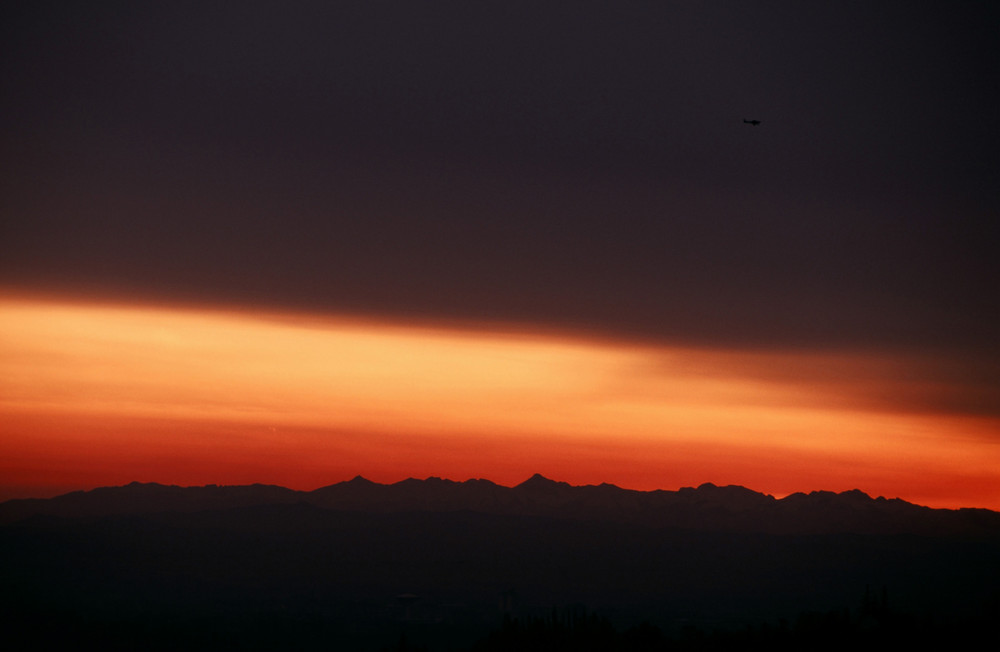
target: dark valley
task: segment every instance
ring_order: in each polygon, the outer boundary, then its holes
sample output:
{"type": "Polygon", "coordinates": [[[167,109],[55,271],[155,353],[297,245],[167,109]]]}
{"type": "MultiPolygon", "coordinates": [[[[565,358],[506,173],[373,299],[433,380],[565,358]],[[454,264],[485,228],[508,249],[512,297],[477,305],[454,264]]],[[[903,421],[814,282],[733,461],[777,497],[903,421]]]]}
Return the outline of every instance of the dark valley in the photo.
{"type": "Polygon", "coordinates": [[[746,646],[745,636],[772,649],[807,630],[831,644],[847,631],[866,632],[895,622],[892,635],[944,635],[988,629],[1000,613],[1000,514],[984,509],[940,510],[854,492],[794,494],[780,500],[742,487],[706,485],[674,491],[635,492],[610,485],[572,486],[536,475],[515,488],[481,480],[458,482],[433,478],[382,485],[359,478],[308,492],[263,485],[183,487],[139,483],[72,493],[46,500],[14,500],[0,504],[0,568],[4,628],[17,650],[97,644],[107,649],[533,649],[602,649],[676,649],[680,646],[746,646]]]}

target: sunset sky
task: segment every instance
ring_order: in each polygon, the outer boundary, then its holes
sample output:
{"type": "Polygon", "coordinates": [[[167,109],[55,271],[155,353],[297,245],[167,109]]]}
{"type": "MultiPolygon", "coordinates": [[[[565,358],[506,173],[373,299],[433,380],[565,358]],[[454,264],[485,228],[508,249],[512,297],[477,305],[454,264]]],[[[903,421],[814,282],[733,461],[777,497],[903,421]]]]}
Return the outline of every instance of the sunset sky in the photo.
{"type": "Polygon", "coordinates": [[[1000,508],[1000,128],[995,115],[1000,85],[996,3],[980,2],[416,2],[8,2],[0,11],[0,500],[138,481],[189,484],[266,482],[307,490],[360,475],[386,483],[410,477],[485,478],[512,485],[537,472],[576,484],[609,482],[637,490],[734,483],[779,496],[796,491],[858,489],[933,506],[1000,508]]]}

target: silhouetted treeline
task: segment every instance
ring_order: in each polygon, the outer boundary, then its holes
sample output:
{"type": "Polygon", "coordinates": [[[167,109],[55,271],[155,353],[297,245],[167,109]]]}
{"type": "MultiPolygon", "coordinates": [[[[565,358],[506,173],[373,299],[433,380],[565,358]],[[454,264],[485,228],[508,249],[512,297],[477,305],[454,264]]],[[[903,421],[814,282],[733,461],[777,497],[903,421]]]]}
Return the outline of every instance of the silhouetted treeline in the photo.
{"type": "Polygon", "coordinates": [[[793,651],[890,650],[904,645],[919,649],[932,644],[940,649],[981,649],[983,641],[997,642],[1000,635],[1000,601],[994,601],[975,613],[944,619],[935,614],[902,612],[893,609],[885,590],[866,590],[857,607],[821,611],[803,611],[794,618],[726,628],[681,623],[668,631],[647,621],[628,627],[616,626],[611,619],[580,606],[552,610],[544,615],[506,615],[492,632],[470,636],[454,623],[394,625],[388,630],[368,625],[351,631],[339,620],[317,615],[264,612],[135,613],[119,618],[94,618],[80,613],[25,611],[8,604],[0,620],[5,631],[6,650],[75,649],[93,647],[105,650],[330,650],[337,649],[382,652],[569,652],[709,652],[730,650],[793,651]]]}
{"type": "Polygon", "coordinates": [[[529,617],[519,618],[505,614],[502,627],[472,649],[479,651],[518,649],[523,650],[561,650],[565,649],[582,650],[614,650],[620,636],[609,620],[592,612],[588,613],[581,609],[566,610],[561,613],[553,608],[552,614],[544,617],[529,617]]]}
{"type": "Polygon", "coordinates": [[[939,645],[943,649],[961,649],[987,641],[997,642],[1000,631],[1000,609],[993,605],[983,612],[947,622],[940,621],[928,614],[921,615],[900,613],[890,608],[885,589],[876,594],[867,588],[860,606],[853,610],[848,608],[823,612],[811,611],[801,612],[791,623],[787,619],[735,629],[706,629],[692,625],[683,625],[672,635],[647,622],[619,631],[607,619],[595,613],[572,609],[542,617],[519,618],[506,616],[499,628],[470,648],[470,652],[544,651],[555,652],[707,652],[729,650],[885,650],[901,645],[925,646],[929,644],[939,645]]]}

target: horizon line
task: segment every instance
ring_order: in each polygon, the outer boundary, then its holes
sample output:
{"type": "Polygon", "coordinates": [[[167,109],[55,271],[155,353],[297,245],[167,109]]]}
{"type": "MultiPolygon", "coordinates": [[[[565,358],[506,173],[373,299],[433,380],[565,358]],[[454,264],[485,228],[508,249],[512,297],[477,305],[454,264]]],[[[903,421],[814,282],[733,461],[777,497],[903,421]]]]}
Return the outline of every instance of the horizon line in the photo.
{"type": "Polygon", "coordinates": [[[708,480],[696,486],[681,486],[676,489],[657,488],[648,490],[625,487],[609,482],[576,484],[551,478],[537,472],[517,484],[506,485],[484,477],[471,477],[464,480],[459,480],[433,475],[422,478],[411,476],[393,482],[382,482],[370,479],[359,473],[352,478],[318,486],[312,489],[298,489],[275,483],[257,482],[230,484],[211,483],[186,485],[166,482],[133,480],[124,484],[103,485],[86,488],[74,489],[47,496],[25,496],[0,500],[0,504],[21,500],[50,500],[77,493],[87,493],[104,489],[120,489],[135,485],[186,489],[259,487],[271,487],[299,493],[311,493],[331,487],[361,481],[384,487],[389,487],[409,482],[421,482],[438,481],[454,484],[465,484],[471,482],[486,482],[505,489],[515,489],[537,480],[572,488],[610,487],[618,490],[646,494],[661,492],[668,493],[679,493],[686,490],[695,491],[705,489],[741,489],[778,502],[795,495],[829,494],[834,495],[859,494],[873,501],[898,501],[921,507],[953,511],[964,510],[983,510],[1000,512],[986,507],[963,506],[959,507],[933,507],[909,501],[901,497],[876,496],[857,487],[838,491],[827,489],[799,490],[782,495],[771,494],[738,484],[717,484],[708,480]]]}

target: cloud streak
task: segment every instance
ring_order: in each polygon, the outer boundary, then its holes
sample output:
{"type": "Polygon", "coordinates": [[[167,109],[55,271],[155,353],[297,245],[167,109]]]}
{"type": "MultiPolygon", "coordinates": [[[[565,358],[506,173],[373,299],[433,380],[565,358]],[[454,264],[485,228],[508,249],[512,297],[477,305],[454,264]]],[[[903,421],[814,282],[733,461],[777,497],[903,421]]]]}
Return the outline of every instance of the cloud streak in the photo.
{"type": "MultiPolygon", "coordinates": [[[[52,419],[62,424],[60,437],[74,439],[75,423],[106,422],[106,432],[81,448],[81,466],[100,465],[102,448],[131,451],[127,457],[155,459],[168,451],[178,464],[142,465],[150,480],[173,482],[178,475],[214,483],[210,470],[232,465],[262,469],[268,478],[325,458],[330,472],[425,476],[444,464],[455,474],[522,474],[553,465],[579,479],[663,489],[684,483],[666,471],[654,480],[643,468],[651,458],[680,457],[691,464],[680,476],[745,484],[778,493],[819,486],[851,488],[853,479],[836,468],[850,459],[870,468],[867,490],[901,494],[916,491],[923,473],[987,477],[1000,459],[1000,417],[941,409],[941,402],[928,404],[922,383],[915,392],[906,372],[921,360],[805,352],[753,352],[657,345],[492,327],[475,329],[347,319],[334,315],[256,314],[204,309],[76,303],[8,298],[0,304],[3,350],[1,411],[22,429],[2,438],[5,449],[21,451],[21,463],[45,466],[52,419]],[[612,451],[617,463],[600,469],[598,459],[612,451]],[[893,489],[893,476],[908,477],[893,489]]],[[[968,496],[969,505],[992,498],[968,496]]]]}

